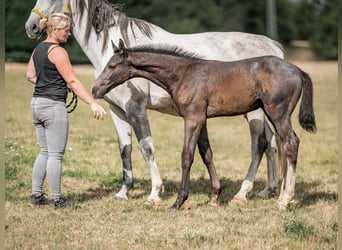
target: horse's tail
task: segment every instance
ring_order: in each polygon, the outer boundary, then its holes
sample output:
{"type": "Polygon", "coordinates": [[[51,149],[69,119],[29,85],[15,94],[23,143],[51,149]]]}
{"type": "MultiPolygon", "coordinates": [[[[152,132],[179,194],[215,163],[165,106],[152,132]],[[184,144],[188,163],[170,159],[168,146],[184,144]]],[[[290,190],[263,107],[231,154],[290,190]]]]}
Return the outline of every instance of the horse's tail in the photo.
{"type": "Polygon", "coordinates": [[[299,112],[299,122],[303,129],[304,129],[309,132],[314,133],[315,133],[317,129],[316,127],[315,116],[313,108],[313,86],[312,81],[309,75],[305,72],[299,69],[302,75],[303,90],[302,91],[302,99],[299,112]]]}

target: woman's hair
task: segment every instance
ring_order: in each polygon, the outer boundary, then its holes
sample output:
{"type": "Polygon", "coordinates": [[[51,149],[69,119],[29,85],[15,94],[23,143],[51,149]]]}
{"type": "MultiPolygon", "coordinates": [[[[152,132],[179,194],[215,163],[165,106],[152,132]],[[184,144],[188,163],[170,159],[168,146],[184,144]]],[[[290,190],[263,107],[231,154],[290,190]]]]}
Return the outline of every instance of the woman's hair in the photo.
{"type": "Polygon", "coordinates": [[[62,13],[55,13],[46,18],[44,18],[40,20],[39,24],[41,28],[45,28],[46,26],[46,33],[49,34],[52,32],[53,28],[63,29],[70,25],[71,24],[71,20],[70,17],[62,13]]]}

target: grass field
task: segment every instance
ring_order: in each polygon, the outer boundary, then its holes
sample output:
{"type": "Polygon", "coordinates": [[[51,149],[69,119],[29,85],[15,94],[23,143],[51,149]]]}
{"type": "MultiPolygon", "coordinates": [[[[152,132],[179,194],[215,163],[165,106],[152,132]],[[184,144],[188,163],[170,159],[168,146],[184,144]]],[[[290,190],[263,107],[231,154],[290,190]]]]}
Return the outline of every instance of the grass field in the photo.
{"type": "MultiPolygon", "coordinates": [[[[38,150],[34,129],[31,120],[30,102],[33,88],[25,79],[25,65],[15,64],[6,64],[5,163],[5,195],[6,249],[320,249],[337,249],[337,218],[337,159],[338,155],[337,138],[337,62],[298,62],[297,65],[310,74],[314,83],[314,103],[318,131],[313,136],[301,129],[297,121],[297,109],[293,117],[294,128],[301,140],[297,171],[295,200],[286,211],[279,211],[276,205],[277,197],[265,201],[255,196],[264,186],[266,178],[266,161],[262,161],[253,190],[246,205],[227,206],[229,202],[238,190],[247,171],[250,158],[250,142],[248,125],[242,116],[209,119],[208,128],[218,174],[224,189],[220,198],[220,206],[216,208],[206,205],[209,191],[209,179],[205,168],[197,153],[191,174],[190,196],[179,212],[172,213],[167,210],[175,200],[181,176],[180,157],[183,139],[183,122],[181,118],[148,111],[156,150],[156,158],[165,186],[161,204],[150,204],[146,202],[151,186],[149,172],[134,138],[133,165],[135,187],[130,193],[130,200],[124,203],[112,200],[121,183],[121,163],[113,124],[109,115],[102,121],[93,120],[89,107],[82,102],[70,116],[70,128],[69,139],[63,165],[62,190],[66,197],[80,205],[82,209],[53,210],[48,207],[29,208],[26,203],[31,190],[31,167],[38,150]]],[[[76,66],[74,70],[88,88],[93,80],[93,70],[88,66],[76,66]]],[[[48,194],[47,184],[44,188],[48,194]]],[[[106,103],[102,102],[108,110],[106,103]]]]}

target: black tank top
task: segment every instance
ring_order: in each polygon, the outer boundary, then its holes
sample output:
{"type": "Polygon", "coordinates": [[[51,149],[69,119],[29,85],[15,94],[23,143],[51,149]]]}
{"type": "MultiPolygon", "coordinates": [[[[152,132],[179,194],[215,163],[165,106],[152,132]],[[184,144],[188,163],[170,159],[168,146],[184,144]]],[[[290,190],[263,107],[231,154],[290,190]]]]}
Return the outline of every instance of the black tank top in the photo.
{"type": "Polygon", "coordinates": [[[50,61],[48,57],[48,53],[49,47],[58,44],[46,42],[41,42],[36,48],[33,55],[33,60],[35,68],[37,78],[36,82],[33,97],[42,97],[52,99],[52,100],[65,102],[67,97],[67,86],[66,82],[60,74],[57,69],[55,65],[50,61]]]}

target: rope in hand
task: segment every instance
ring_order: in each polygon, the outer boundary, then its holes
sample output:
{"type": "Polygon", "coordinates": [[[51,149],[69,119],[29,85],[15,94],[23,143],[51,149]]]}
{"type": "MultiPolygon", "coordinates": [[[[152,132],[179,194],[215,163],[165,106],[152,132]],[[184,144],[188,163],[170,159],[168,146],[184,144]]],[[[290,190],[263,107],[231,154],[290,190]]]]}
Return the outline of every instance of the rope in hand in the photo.
{"type": "Polygon", "coordinates": [[[72,98],[68,104],[66,106],[67,110],[72,104],[74,106],[69,110],[66,112],[70,113],[74,111],[76,109],[78,101],[77,95],[71,90],[72,94],[73,94],[72,98]]]}

